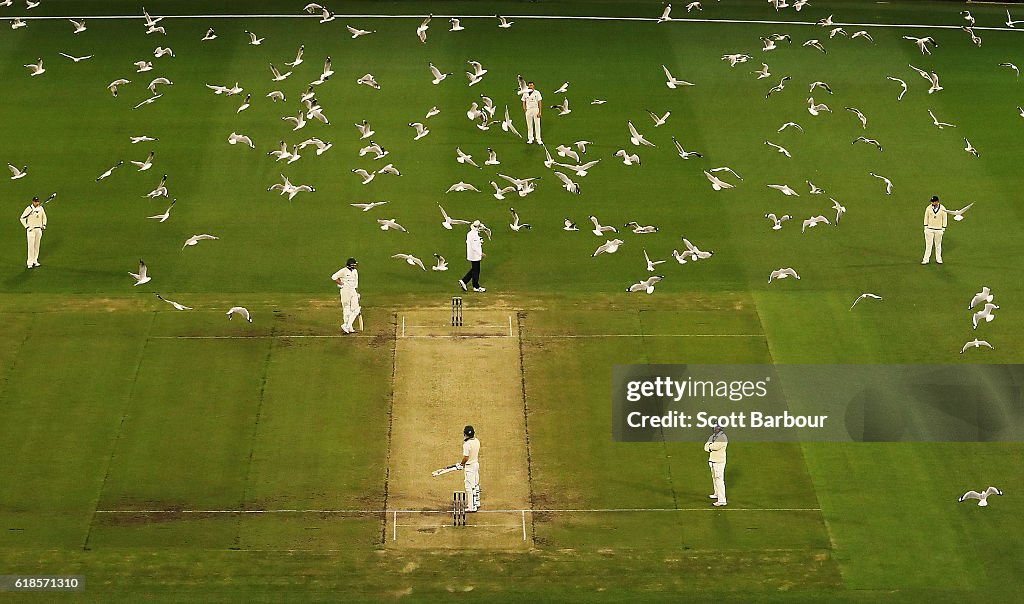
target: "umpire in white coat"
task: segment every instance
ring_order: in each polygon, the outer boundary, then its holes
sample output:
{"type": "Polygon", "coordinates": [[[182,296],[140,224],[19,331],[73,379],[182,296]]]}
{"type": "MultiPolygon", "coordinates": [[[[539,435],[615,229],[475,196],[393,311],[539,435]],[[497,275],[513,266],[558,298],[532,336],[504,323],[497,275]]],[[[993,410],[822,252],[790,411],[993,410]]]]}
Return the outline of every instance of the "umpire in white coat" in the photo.
{"type": "Polygon", "coordinates": [[[480,275],[480,267],[483,256],[485,255],[482,250],[482,239],[479,231],[485,227],[478,219],[472,223],[466,239],[467,253],[467,259],[471,265],[469,270],[463,278],[459,280],[459,284],[463,291],[468,291],[468,283],[472,282],[474,292],[484,292],[487,290],[479,284],[480,275]]]}
{"type": "Polygon", "coordinates": [[[709,465],[713,479],[714,493],[708,497],[715,500],[714,506],[727,506],[726,489],[724,478],[724,472],[726,464],[726,451],[728,444],[728,439],[722,427],[716,425],[713,429],[713,433],[704,446],[704,450],[709,453],[709,465]]]}

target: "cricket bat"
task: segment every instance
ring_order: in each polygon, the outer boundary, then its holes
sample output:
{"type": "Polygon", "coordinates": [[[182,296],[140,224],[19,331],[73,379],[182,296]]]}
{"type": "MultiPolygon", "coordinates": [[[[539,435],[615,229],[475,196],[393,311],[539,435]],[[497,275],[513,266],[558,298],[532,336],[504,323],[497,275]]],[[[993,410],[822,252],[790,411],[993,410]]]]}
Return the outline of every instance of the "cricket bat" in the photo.
{"type": "Polygon", "coordinates": [[[431,473],[432,476],[435,477],[451,472],[459,470],[458,464],[455,464],[436,470],[431,473]]]}

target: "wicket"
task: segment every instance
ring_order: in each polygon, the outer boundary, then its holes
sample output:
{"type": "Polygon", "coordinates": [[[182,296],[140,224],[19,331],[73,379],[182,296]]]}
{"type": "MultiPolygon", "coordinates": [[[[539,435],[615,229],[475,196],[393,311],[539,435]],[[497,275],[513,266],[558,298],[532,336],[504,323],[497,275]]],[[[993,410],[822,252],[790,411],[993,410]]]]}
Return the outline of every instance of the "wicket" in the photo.
{"type": "Polygon", "coordinates": [[[455,491],[453,494],[453,526],[466,526],[466,521],[467,493],[464,491],[455,491]]]}
{"type": "Polygon", "coordinates": [[[463,302],[461,297],[452,297],[452,326],[457,326],[461,327],[463,324],[463,302]]]}

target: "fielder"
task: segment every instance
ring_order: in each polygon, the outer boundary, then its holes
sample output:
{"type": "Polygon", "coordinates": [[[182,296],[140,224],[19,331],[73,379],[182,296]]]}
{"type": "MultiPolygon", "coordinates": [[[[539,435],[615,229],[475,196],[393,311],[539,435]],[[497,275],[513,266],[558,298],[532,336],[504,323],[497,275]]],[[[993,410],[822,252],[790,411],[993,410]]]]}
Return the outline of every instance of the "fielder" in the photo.
{"type": "Polygon", "coordinates": [[[38,197],[33,197],[31,204],[26,208],[21,216],[20,220],[23,226],[26,230],[27,238],[27,268],[32,269],[40,266],[38,259],[41,239],[43,232],[46,228],[47,220],[46,214],[38,197]]]}
{"type": "Polygon", "coordinates": [[[343,322],[341,328],[343,332],[349,334],[354,332],[353,325],[354,321],[361,313],[359,302],[357,262],[355,258],[349,258],[346,262],[346,266],[332,275],[332,280],[336,282],[340,289],[340,299],[343,311],[343,322]]]}
{"type": "Polygon", "coordinates": [[[708,496],[714,500],[714,506],[727,506],[726,489],[724,478],[724,471],[726,464],[726,449],[728,445],[728,439],[722,427],[716,425],[713,429],[713,433],[704,446],[704,450],[709,453],[709,465],[713,479],[714,493],[708,496]]]}
{"type": "Polygon", "coordinates": [[[929,205],[924,212],[924,227],[925,249],[922,265],[926,265],[930,262],[933,246],[935,251],[935,259],[938,264],[943,264],[942,255],[942,239],[947,223],[947,214],[945,208],[941,206],[939,197],[932,195],[929,205]]]}
{"type": "Polygon", "coordinates": [[[480,480],[478,456],[479,456],[480,442],[475,436],[475,431],[472,425],[467,425],[464,429],[463,458],[461,464],[464,470],[464,484],[467,495],[467,512],[475,512],[479,509],[481,502],[480,480]]]}
{"type": "Polygon", "coordinates": [[[522,96],[523,105],[527,126],[527,144],[533,144],[534,140],[539,144],[543,144],[541,133],[542,94],[535,89],[535,85],[532,81],[527,83],[528,90],[522,96]]]}

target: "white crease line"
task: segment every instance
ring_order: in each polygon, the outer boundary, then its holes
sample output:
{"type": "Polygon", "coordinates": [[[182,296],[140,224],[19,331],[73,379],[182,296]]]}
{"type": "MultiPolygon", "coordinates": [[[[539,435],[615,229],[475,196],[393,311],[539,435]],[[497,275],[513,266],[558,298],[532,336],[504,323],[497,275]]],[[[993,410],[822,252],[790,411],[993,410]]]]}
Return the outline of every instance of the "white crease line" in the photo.
{"type": "MultiPolygon", "coordinates": [[[[222,514],[226,515],[239,514],[263,515],[272,514],[350,514],[375,515],[398,514],[452,514],[451,510],[395,509],[380,510],[333,509],[272,509],[268,510],[95,510],[99,514],[222,514]]],[[[775,512],[820,512],[822,508],[754,508],[718,507],[710,506],[697,508],[601,508],[579,509],[509,509],[479,510],[475,513],[484,514],[489,513],[522,514],[525,519],[525,513],[621,513],[666,512],[719,511],[775,512]]]]}
{"type": "MultiPolygon", "coordinates": [[[[538,334],[534,335],[524,334],[523,339],[567,339],[632,337],[649,338],[713,338],[726,337],[749,338],[767,338],[765,334],[538,334]]],[[[183,336],[148,336],[152,339],[207,340],[234,339],[265,339],[274,338],[297,339],[305,338],[312,339],[338,339],[387,337],[383,334],[326,334],[322,335],[304,334],[266,334],[268,335],[183,336]]],[[[407,339],[413,338],[426,339],[511,338],[515,335],[493,334],[450,333],[450,334],[416,335],[404,335],[400,337],[407,339]]]]}
{"type": "MultiPolygon", "coordinates": [[[[646,17],[571,16],[561,15],[504,15],[509,19],[566,20],[658,22],[658,18],[646,17]]],[[[819,26],[817,22],[800,21],[722,19],[674,18],[669,22],[680,23],[720,23],[731,24],[790,25],[819,26]]],[[[257,14],[247,15],[231,14],[211,15],[161,15],[165,19],[223,19],[246,18],[274,18],[319,19],[321,15],[291,14],[257,14]]],[[[116,20],[145,20],[142,15],[106,15],[92,16],[77,14],[69,16],[38,16],[0,17],[0,21],[11,21],[17,18],[24,20],[65,20],[71,18],[78,18],[116,20]]],[[[961,25],[898,24],[861,23],[833,22],[833,26],[892,28],[961,29],[961,25]]],[[[421,19],[427,16],[422,14],[335,14],[335,18],[421,19]]],[[[440,20],[454,17],[465,19],[480,19],[495,20],[495,15],[432,15],[440,20]]],[[[1006,27],[992,27],[974,26],[975,31],[1024,31],[1006,27]]]]}

